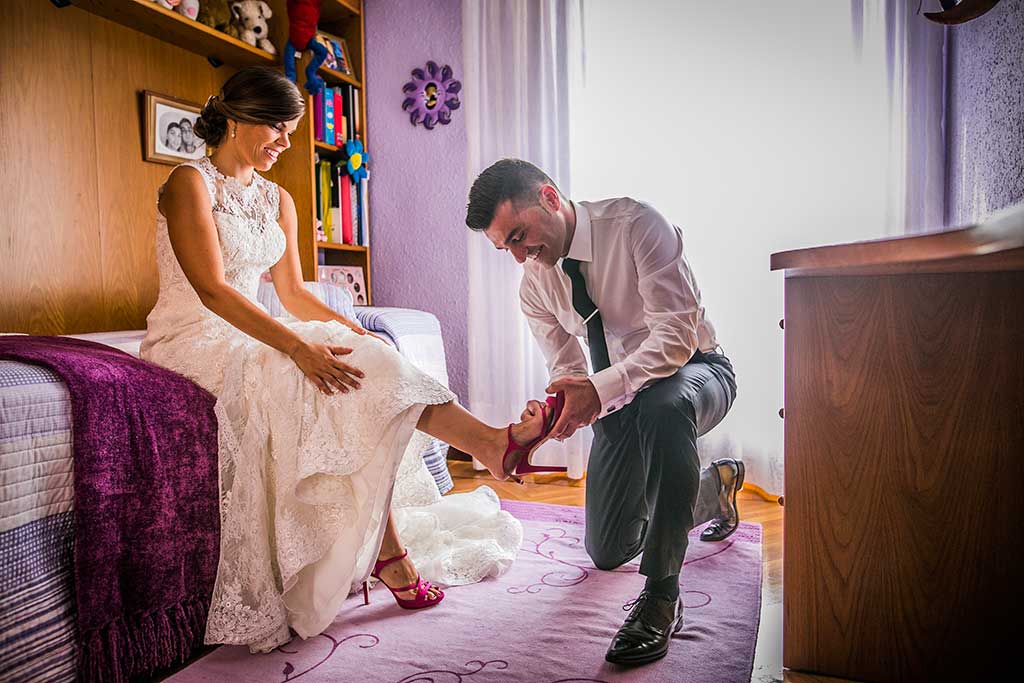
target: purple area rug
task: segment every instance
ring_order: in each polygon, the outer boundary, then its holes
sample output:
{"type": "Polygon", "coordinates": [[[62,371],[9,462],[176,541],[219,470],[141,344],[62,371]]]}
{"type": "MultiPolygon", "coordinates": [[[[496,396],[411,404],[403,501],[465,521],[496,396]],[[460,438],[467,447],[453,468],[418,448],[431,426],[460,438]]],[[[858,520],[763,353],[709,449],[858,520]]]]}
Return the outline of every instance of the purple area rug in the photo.
{"type": "Polygon", "coordinates": [[[401,610],[382,585],[372,590],[370,606],[363,606],[361,595],[351,597],[327,632],[305,641],[297,639],[267,655],[250,655],[245,647],[224,646],[167,680],[173,683],[223,683],[227,681],[282,683],[301,679],[308,683],[681,683],[686,682],[749,683],[760,613],[761,525],[745,523],[724,543],[699,543],[694,529],[680,584],[686,606],[685,624],[663,660],[630,670],[604,662],[606,648],[625,616],[621,606],[635,597],[644,584],[635,562],[614,571],[596,570],[583,548],[583,508],[503,501],[503,507],[524,522],[525,538],[518,560],[504,577],[446,590],[446,600],[436,608],[415,612],[401,610]]]}

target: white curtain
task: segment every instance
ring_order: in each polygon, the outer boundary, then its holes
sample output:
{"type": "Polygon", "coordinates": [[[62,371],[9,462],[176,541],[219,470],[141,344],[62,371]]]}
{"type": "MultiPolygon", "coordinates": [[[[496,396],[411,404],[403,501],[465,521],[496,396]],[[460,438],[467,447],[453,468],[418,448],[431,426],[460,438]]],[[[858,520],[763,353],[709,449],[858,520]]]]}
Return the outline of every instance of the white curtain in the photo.
{"type": "MultiPolygon", "coordinates": [[[[505,157],[524,158],[544,169],[567,196],[571,196],[569,133],[570,81],[577,77],[581,55],[580,0],[464,0],[462,7],[465,75],[464,101],[468,140],[468,183],[493,162],[505,157]]],[[[523,269],[506,253],[498,253],[483,235],[468,233],[469,294],[468,314],[469,340],[469,407],[479,418],[498,426],[517,420],[528,399],[542,399],[549,380],[545,365],[519,308],[518,289],[523,269]]],[[[591,437],[589,428],[563,443],[549,442],[535,456],[536,462],[568,465],[570,478],[582,478],[591,437]]]]}
{"type": "Polygon", "coordinates": [[[690,2],[634,0],[627,11],[615,0],[590,0],[585,4],[586,79],[572,101],[572,167],[574,199],[591,199],[625,195],[649,201],[683,229],[685,247],[725,352],[735,364],[739,387],[737,400],[728,418],[700,442],[702,463],[718,457],[740,457],[747,463],[748,481],[775,495],[783,492],[783,422],[778,413],[783,398],[783,278],[768,270],[771,252],[901,234],[908,223],[941,227],[941,154],[936,158],[933,145],[942,138],[930,116],[941,115],[941,89],[930,79],[913,80],[912,64],[942,67],[934,42],[920,43],[917,38],[934,35],[925,18],[914,15],[917,3],[900,0],[858,3],[812,0],[690,2]],[[924,140],[929,145],[914,147],[907,140],[924,140]]]}
{"type": "Polygon", "coordinates": [[[946,155],[945,131],[946,93],[946,30],[944,26],[925,19],[920,12],[921,3],[907,0],[851,0],[851,21],[856,53],[862,69],[862,76],[884,95],[885,116],[888,123],[885,133],[888,152],[885,170],[887,181],[887,223],[897,231],[916,233],[944,228],[946,155]]]}

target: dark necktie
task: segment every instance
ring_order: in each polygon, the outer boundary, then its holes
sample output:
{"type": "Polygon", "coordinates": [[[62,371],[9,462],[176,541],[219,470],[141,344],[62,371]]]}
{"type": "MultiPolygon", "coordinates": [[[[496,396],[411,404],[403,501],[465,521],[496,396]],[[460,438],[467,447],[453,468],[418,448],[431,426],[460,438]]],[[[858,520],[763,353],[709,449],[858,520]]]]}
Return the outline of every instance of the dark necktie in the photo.
{"type": "Polygon", "coordinates": [[[586,321],[588,340],[593,372],[598,372],[611,366],[601,317],[587,291],[585,281],[580,270],[580,261],[565,257],[562,262],[562,268],[570,278],[572,289],[572,301],[574,309],[586,321]]]}

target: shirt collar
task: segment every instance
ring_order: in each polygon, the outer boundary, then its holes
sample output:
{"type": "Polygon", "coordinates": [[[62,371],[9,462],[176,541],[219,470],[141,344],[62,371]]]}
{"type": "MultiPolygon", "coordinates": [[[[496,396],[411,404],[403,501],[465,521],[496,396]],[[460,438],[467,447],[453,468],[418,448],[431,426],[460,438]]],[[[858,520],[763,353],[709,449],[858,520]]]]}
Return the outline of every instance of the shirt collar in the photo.
{"type": "Polygon", "coordinates": [[[576,221],[573,239],[566,257],[575,259],[579,261],[588,263],[593,260],[592,241],[592,228],[591,219],[588,209],[579,203],[571,202],[575,213],[576,221]]]}

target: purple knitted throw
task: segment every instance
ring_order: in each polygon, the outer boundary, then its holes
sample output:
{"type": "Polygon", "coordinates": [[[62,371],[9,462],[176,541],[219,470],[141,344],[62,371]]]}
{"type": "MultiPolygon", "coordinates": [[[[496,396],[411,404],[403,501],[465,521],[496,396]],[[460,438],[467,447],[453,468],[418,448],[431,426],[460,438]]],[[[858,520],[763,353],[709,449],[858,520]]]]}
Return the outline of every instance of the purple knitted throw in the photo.
{"type": "Polygon", "coordinates": [[[107,346],[70,337],[0,336],[0,357],[47,367],[59,375],[69,389],[72,409],[74,477],[74,575],[77,603],[79,681],[122,681],[184,660],[202,641],[218,563],[220,525],[215,397],[185,377],[107,346]]]}

